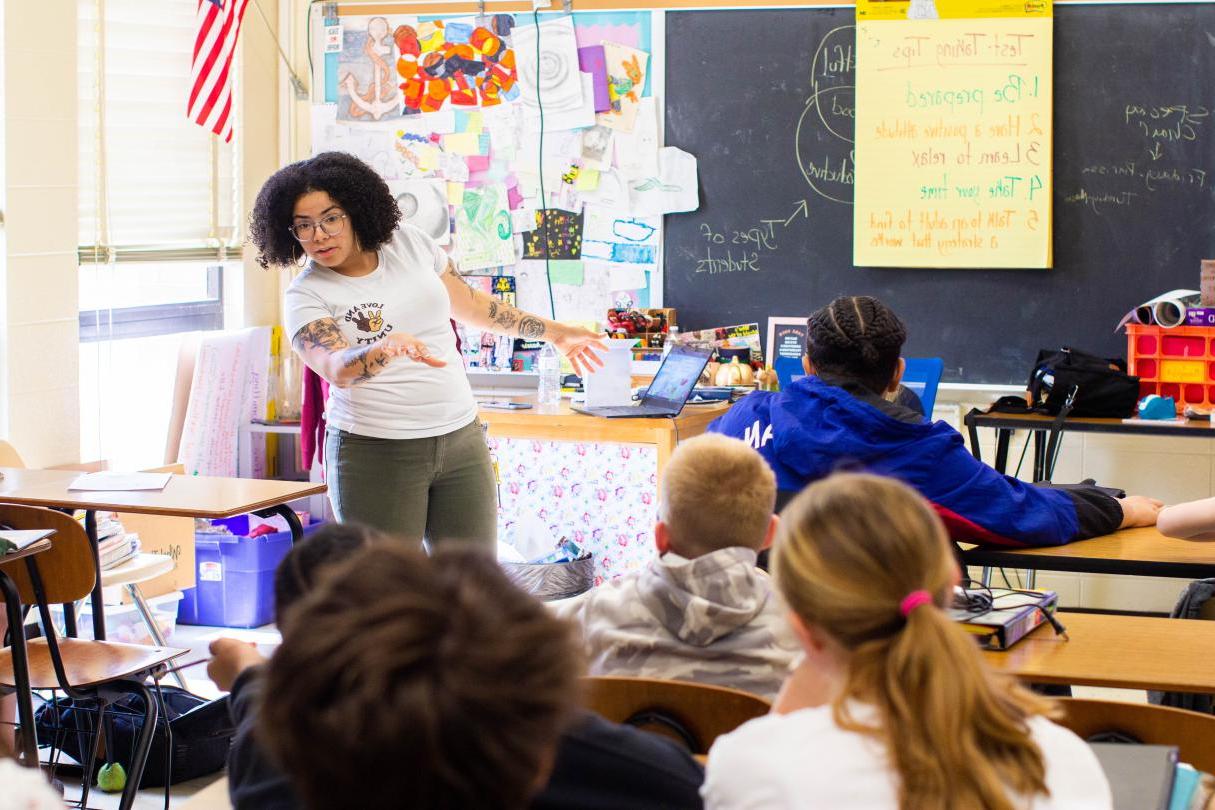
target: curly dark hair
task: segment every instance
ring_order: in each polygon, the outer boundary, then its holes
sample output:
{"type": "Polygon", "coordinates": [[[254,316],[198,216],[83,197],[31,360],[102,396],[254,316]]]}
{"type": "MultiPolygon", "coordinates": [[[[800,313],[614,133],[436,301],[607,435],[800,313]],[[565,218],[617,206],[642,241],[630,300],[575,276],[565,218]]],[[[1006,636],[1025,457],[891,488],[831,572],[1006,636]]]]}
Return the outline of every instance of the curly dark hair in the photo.
{"type": "Polygon", "coordinates": [[[906,327],[893,311],[877,299],[866,296],[839,297],[813,314],[808,319],[807,354],[816,371],[858,382],[875,393],[884,393],[894,375],[906,336],[906,327]]]}
{"type": "Polygon", "coordinates": [[[258,250],[258,263],[264,268],[290,265],[300,257],[303,249],[289,230],[296,201],[304,194],[315,191],[324,191],[347,213],[359,247],[364,250],[374,250],[389,241],[401,217],[401,212],[385,181],[368,165],[354,156],[340,152],[325,152],[308,159],[291,164],[274,173],[262,186],[250,217],[250,239],[258,250]]]}

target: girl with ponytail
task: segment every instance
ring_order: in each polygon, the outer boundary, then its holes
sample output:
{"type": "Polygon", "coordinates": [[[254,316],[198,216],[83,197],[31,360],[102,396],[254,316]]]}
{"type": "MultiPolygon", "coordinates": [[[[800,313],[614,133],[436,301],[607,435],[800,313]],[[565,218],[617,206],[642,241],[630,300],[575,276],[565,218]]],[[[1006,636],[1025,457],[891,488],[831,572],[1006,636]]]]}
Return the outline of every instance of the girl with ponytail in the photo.
{"type": "Polygon", "coordinates": [[[959,577],[942,523],[915,491],[889,478],[842,473],[809,486],[784,510],[775,547],[773,574],[805,656],[789,678],[771,713],[719,738],[710,753],[703,795],[708,809],[798,807],[854,810],[1108,810],[1112,805],[1108,782],[1087,744],[1050,721],[1052,705],[986,667],[973,640],[944,612],[959,577]]]}

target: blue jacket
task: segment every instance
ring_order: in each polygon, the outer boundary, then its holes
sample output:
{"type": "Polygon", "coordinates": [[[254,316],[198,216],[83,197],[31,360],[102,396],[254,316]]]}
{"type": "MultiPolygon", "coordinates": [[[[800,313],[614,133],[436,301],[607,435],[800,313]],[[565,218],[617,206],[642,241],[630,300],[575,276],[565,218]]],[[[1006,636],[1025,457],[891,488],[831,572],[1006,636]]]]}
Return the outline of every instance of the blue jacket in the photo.
{"type": "Polygon", "coordinates": [[[838,387],[812,375],[798,380],[781,393],[749,393],[707,429],[744,440],[760,451],[777,475],[778,490],[797,492],[809,483],[842,469],[892,476],[916,488],[936,508],[954,539],[994,546],[1037,546],[1058,545],[1116,530],[1121,521],[1121,508],[1114,498],[1094,488],[1056,489],[1032,485],[1002,474],[974,458],[964,445],[962,436],[945,422],[931,422],[862,389],[838,387]]]}

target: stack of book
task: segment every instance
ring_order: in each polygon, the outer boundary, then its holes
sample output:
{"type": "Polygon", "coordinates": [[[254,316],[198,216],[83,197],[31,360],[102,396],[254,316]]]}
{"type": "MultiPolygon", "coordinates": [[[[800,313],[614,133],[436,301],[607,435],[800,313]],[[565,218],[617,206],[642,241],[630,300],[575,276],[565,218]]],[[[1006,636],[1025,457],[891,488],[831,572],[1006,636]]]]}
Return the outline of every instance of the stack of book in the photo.
{"type": "Polygon", "coordinates": [[[113,513],[97,514],[98,551],[101,570],[106,570],[117,566],[134,557],[140,550],[140,540],[137,533],[127,532],[113,513]]]}

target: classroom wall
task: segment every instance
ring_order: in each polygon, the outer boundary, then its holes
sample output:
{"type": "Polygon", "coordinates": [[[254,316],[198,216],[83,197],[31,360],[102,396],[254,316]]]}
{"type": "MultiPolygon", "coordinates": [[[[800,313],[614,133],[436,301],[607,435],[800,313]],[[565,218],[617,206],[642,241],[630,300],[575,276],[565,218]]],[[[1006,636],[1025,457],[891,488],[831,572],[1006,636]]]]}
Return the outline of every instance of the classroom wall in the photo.
{"type": "Polygon", "coordinates": [[[0,254],[0,435],[11,439],[32,467],[74,461],[79,453],[79,384],[77,246],[77,102],[76,3],[65,0],[0,3],[4,17],[1,56],[4,62],[4,199],[5,223],[0,254]]]}

